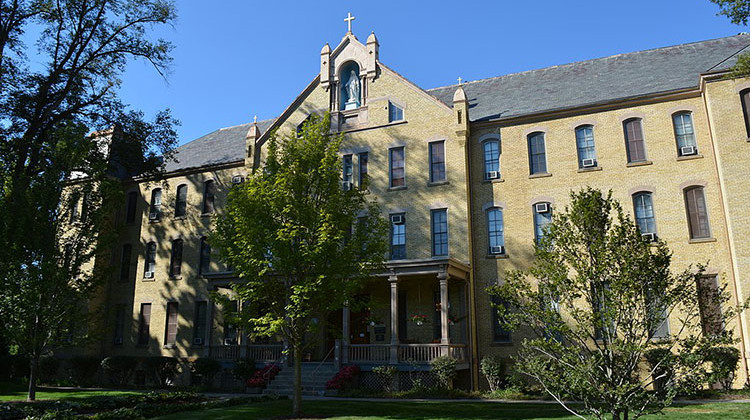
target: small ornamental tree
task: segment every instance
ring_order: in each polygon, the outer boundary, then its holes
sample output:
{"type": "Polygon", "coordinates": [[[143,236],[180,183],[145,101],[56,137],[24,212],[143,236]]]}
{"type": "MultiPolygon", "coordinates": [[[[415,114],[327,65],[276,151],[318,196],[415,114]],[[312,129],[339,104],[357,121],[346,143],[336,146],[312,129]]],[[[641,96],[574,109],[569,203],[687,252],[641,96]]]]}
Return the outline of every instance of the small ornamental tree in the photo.
{"type": "Polygon", "coordinates": [[[387,225],[376,204],[368,199],[366,185],[356,188],[342,188],[342,165],[339,152],[342,136],[330,134],[330,119],[328,114],[322,117],[312,116],[298,135],[272,136],[268,139],[266,165],[230,191],[225,214],[218,219],[215,232],[211,240],[241,280],[232,286],[236,297],[243,302],[242,310],[229,317],[252,337],[267,336],[281,336],[289,343],[294,359],[294,414],[299,416],[301,404],[301,364],[303,350],[314,344],[309,334],[320,317],[343,307],[360,288],[363,281],[382,269],[386,249],[387,225]]]}
{"type": "Polygon", "coordinates": [[[496,307],[505,327],[529,336],[523,340],[514,368],[539,383],[543,389],[571,413],[579,417],[629,419],[660,411],[669,404],[680,386],[690,382],[705,383],[709,349],[733,342],[730,331],[721,331],[721,325],[734,317],[739,309],[724,305],[721,311],[707,308],[719,308],[728,301],[724,289],[706,288],[703,266],[677,273],[670,271],[671,253],[663,241],[652,243],[645,241],[636,225],[610,195],[588,188],[571,194],[571,204],[554,215],[539,244],[535,245],[536,262],[529,270],[507,272],[501,284],[489,288],[488,292],[501,302],[496,307]],[[669,319],[669,334],[664,334],[663,323],[669,319]],[[569,400],[581,401],[582,405],[568,405],[569,400]],[[659,392],[648,391],[654,384],[659,392]]]}

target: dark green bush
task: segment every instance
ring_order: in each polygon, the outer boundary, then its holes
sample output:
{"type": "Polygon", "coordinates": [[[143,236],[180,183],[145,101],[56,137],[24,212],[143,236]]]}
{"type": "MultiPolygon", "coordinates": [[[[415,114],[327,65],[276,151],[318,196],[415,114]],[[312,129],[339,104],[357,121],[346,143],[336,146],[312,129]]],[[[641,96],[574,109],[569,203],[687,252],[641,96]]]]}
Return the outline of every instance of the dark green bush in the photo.
{"type": "Polygon", "coordinates": [[[154,382],[161,388],[172,385],[178,373],[178,360],[173,357],[157,356],[144,359],[144,368],[148,374],[151,374],[154,382]]]}
{"type": "Polygon", "coordinates": [[[379,377],[383,381],[384,387],[384,392],[388,393],[392,392],[392,387],[393,379],[398,372],[397,366],[387,365],[383,365],[381,366],[377,366],[372,369],[372,372],[379,377]]]}
{"type": "Polygon", "coordinates": [[[208,358],[198,358],[191,363],[191,370],[194,376],[200,378],[200,385],[206,386],[210,387],[213,382],[214,377],[221,369],[221,363],[216,360],[208,358]]]}
{"type": "Polygon", "coordinates": [[[49,383],[54,381],[58,378],[59,361],[56,357],[52,356],[45,356],[40,358],[39,363],[39,378],[41,382],[49,383]]]}
{"type": "Polygon", "coordinates": [[[734,347],[727,347],[717,347],[711,348],[706,356],[707,361],[711,363],[711,373],[709,376],[709,385],[713,384],[718,382],[724,390],[730,390],[734,381],[740,357],[740,353],[738,349],[734,347]]]}
{"type": "Polygon", "coordinates": [[[452,380],[456,377],[457,360],[449,356],[438,356],[431,363],[431,371],[437,378],[443,388],[448,389],[452,388],[452,380]]]}
{"type": "Polygon", "coordinates": [[[136,357],[128,356],[109,356],[101,361],[101,366],[108,377],[111,385],[122,387],[126,386],[129,382],[138,364],[138,360],[136,357]]]}
{"type": "Polygon", "coordinates": [[[87,386],[94,383],[94,378],[100,366],[100,359],[88,356],[77,356],[70,359],[71,378],[78,386],[87,386]]]}
{"type": "Polygon", "coordinates": [[[489,383],[490,391],[493,392],[500,390],[503,385],[506,381],[506,364],[504,359],[498,355],[488,355],[483,357],[480,363],[480,370],[489,383]]]}
{"type": "Polygon", "coordinates": [[[233,369],[233,373],[236,379],[240,381],[244,384],[251,378],[252,378],[256,370],[256,365],[254,360],[250,359],[246,359],[242,360],[238,360],[234,368],[233,369]]]}

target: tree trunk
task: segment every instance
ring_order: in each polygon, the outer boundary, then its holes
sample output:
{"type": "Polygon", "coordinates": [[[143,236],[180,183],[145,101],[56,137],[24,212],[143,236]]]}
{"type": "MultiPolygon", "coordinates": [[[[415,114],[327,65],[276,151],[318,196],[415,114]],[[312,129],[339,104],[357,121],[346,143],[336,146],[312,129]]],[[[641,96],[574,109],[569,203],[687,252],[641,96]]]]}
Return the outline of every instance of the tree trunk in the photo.
{"type": "Polygon", "coordinates": [[[27,401],[35,401],[36,397],[36,384],[39,359],[38,357],[32,357],[30,360],[30,370],[28,392],[27,401]]]}
{"type": "Polygon", "coordinates": [[[296,342],[293,348],[294,358],[294,368],[293,413],[293,417],[301,417],[301,412],[302,387],[301,382],[301,362],[302,358],[301,349],[301,345],[296,342]]]}

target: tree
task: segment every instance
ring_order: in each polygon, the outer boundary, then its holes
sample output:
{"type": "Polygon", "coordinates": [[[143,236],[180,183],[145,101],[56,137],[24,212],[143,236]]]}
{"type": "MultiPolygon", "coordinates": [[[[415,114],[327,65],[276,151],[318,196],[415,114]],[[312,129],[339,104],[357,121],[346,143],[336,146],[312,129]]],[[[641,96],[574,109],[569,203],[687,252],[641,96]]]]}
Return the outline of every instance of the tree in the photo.
{"type": "MultiPolygon", "coordinates": [[[[728,17],[733,24],[747,26],[748,20],[750,16],[750,1],[746,0],[709,0],[713,3],[717,4],[720,8],[719,14],[728,17]]],[[[744,53],[738,55],[736,63],[731,67],[730,72],[727,76],[729,78],[738,78],[750,75],[750,54],[744,53]]]]}
{"type": "Polygon", "coordinates": [[[360,288],[363,281],[382,268],[386,247],[387,222],[381,216],[377,204],[369,200],[366,188],[342,188],[342,165],[339,153],[342,135],[330,135],[330,119],[328,114],[322,117],[314,116],[305,124],[299,137],[290,134],[282,138],[272,135],[269,140],[265,166],[230,191],[226,213],[218,219],[211,240],[220,250],[223,259],[234,268],[241,280],[233,285],[234,295],[244,303],[233,319],[252,336],[281,336],[289,343],[294,359],[294,389],[293,410],[295,415],[301,414],[301,360],[303,350],[314,343],[307,333],[315,328],[315,319],[343,307],[360,288]]]}
{"type": "Polygon", "coordinates": [[[651,243],[644,240],[638,228],[612,196],[590,188],[571,193],[571,204],[554,216],[539,244],[535,245],[536,262],[528,271],[510,271],[505,274],[503,283],[489,288],[489,293],[499,299],[498,313],[507,328],[518,330],[527,335],[516,358],[515,369],[531,378],[570,412],[581,418],[586,415],[601,419],[609,415],[614,419],[637,418],[644,414],[658,412],[670,403],[679,386],[697,378],[699,382],[711,349],[732,343],[731,332],[713,328],[732,318],[739,308],[722,308],[724,312],[707,310],[726,303],[728,296],[724,290],[706,288],[703,266],[677,273],[670,271],[671,253],[663,241],[651,243]],[[669,319],[669,332],[665,335],[662,326],[669,319]],[[568,405],[569,400],[582,401],[582,406],[568,405]],[[651,385],[657,385],[659,392],[647,391],[651,385]]]}
{"type": "Polygon", "coordinates": [[[105,260],[115,233],[111,225],[114,207],[123,201],[119,178],[140,174],[157,174],[163,167],[163,161],[171,157],[176,135],[172,128],[175,123],[168,111],[160,112],[152,122],[144,121],[142,113],[128,110],[116,97],[121,75],[130,59],[139,58],[149,62],[162,74],[169,63],[170,44],[162,40],[150,41],[147,36],[152,26],[170,23],[175,18],[172,2],[161,0],[1,0],[0,5],[0,226],[0,312],[2,335],[31,359],[28,400],[34,400],[39,357],[60,346],[71,344],[86,335],[87,307],[90,299],[107,272],[93,265],[95,258],[105,260]],[[34,40],[38,49],[31,52],[22,40],[34,40]]]}

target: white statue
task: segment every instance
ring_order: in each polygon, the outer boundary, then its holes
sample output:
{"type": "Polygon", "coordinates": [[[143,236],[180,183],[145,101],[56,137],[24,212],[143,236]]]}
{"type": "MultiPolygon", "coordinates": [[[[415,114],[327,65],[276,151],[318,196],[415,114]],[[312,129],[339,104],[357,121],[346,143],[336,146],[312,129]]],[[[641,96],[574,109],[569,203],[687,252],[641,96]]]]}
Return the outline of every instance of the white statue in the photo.
{"type": "MultiPolygon", "coordinates": [[[[360,87],[360,82],[358,77],[355,71],[351,69],[350,75],[346,84],[345,83],[345,87],[347,95],[347,99],[346,104],[355,104],[359,107],[360,87]]],[[[347,109],[349,108],[347,105],[347,109]]]]}

